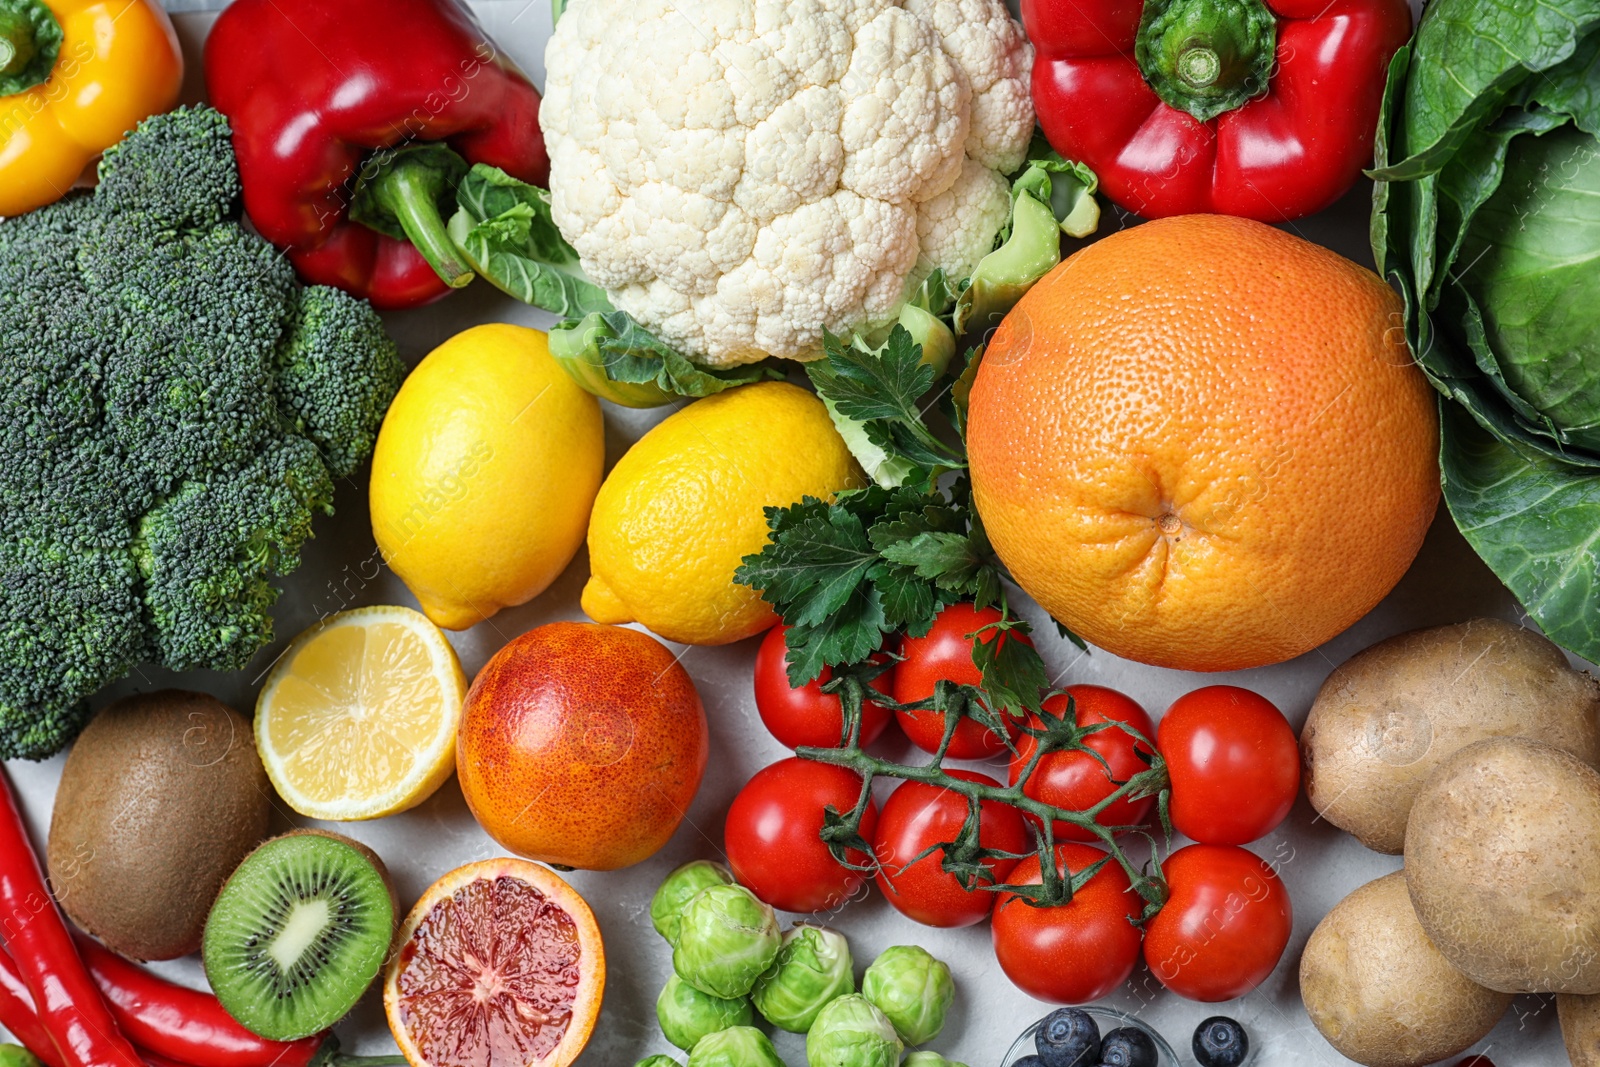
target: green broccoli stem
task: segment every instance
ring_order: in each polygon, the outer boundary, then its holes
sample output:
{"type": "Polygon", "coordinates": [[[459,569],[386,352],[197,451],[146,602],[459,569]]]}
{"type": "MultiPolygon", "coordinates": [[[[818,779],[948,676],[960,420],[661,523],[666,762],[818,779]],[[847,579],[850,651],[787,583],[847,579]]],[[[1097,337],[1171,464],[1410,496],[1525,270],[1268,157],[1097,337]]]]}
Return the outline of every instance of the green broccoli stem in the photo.
{"type": "Polygon", "coordinates": [[[446,284],[453,288],[462,288],[474,279],[474,270],[448,231],[444,213],[468,167],[460,156],[443,144],[424,144],[401,149],[370,161],[363,176],[351,217],[393,237],[397,228],[412,243],[446,284]]]}
{"type": "MultiPolygon", "coordinates": [[[[864,783],[855,809],[842,817],[843,832],[836,834],[836,839],[857,835],[871,799],[873,778],[881,777],[933,785],[967,797],[972,818],[978,818],[983,802],[999,802],[1034,818],[1040,828],[1039,854],[1042,872],[1053,869],[1055,823],[1066,823],[1093,835],[1125,871],[1138,892],[1157,909],[1165,900],[1165,885],[1136,866],[1117,841],[1117,833],[1139,828],[1104,825],[1097,820],[1108,807],[1131,795],[1158,795],[1171,785],[1164,759],[1151,744],[1152,766],[1127,780],[1096,804],[1081,810],[1058,807],[1027,795],[1025,788],[1045,756],[1056,751],[1094,751],[1082,745],[1054,746],[1040,739],[1014,785],[996,786],[952,776],[942,766],[958,725],[966,716],[963,710],[947,713],[944,736],[932,759],[926,765],[904,765],[866,753],[860,746],[861,713],[866,691],[862,679],[844,671],[824,688],[838,695],[849,730],[843,748],[802,747],[795,751],[800,758],[849,769],[861,777],[864,783]]],[[[895,710],[926,710],[924,702],[901,706],[874,692],[873,703],[895,710]]],[[[1063,905],[1071,900],[1074,872],[1069,872],[1062,899],[1055,902],[1063,905]]],[[[1002,884],[977,887],[990,891],[1005,891],[1008,887],[1002,884]]]]}

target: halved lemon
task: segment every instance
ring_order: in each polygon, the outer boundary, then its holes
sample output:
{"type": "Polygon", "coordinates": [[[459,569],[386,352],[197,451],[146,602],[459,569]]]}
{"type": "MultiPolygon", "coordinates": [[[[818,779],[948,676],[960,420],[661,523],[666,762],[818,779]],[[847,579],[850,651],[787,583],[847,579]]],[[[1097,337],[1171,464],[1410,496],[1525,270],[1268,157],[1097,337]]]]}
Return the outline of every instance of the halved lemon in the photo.
{"type": "Polygon", "coordinates": [[[256,705],[255,730],[258,750],[270,778],[283,800],[304,816],[337,822],[373,819],[406,810],[424,801],[448,779],[454,768],[456,733],[468,684],[455,653],[439,629],[422,614],[404,607],[369,607],[336,614],[298,636],[269,674],[256,705]]]}
{"type": "Polygon", "coordinates": [[[589,906],[568,883],[545,867],[520,859],[502,858],[473,863],[447,874],[426,891],[401,927],[387,969],[384,991],[385,1012],[396,1043],[412,1067],[459,1067],[470,1064],[492,1067],[566,1067],[582,1052],[592,1033],[602,1003],[606,979],[606,957],[600,933],[589,906]]]}

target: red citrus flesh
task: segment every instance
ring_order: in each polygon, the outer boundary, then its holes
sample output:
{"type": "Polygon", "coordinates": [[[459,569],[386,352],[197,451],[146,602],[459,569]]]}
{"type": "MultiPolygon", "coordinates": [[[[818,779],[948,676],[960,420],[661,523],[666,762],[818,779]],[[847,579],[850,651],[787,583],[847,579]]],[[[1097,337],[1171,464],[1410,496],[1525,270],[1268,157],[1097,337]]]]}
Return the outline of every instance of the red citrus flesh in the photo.
{"type": "Polygon", "coordinates": [[[604,962],[592,916],[566,884],[539,867],[540,881],[558,882],[564,892],[553,892],[518,873],[490,870],[457,882],[449,875],[425,895],[405,925],[386,991],[391,1027],[411,1062],[428,1067],[522,1067],[568,1063],[584,1045],[599,1005],[596,977],[603,986],[604,962]]]}

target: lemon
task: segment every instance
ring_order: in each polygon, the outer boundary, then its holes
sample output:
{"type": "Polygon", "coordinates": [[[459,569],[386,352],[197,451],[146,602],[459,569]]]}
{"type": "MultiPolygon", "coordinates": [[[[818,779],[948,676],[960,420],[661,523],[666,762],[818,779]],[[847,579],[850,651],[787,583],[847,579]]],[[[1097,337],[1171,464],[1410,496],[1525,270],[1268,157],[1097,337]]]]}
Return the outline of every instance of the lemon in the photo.
{"type": "Polygon", "coordinates": [[[639,622],[666,639],[687,644],[716,645],[744,639],[769,627],[776,618],[756,592],[733,581],[743,556],[760,551],[768,535],[764,507],[791,505],[807,495],[824,498],[866,482],[822,404],[812,393],[787,383],[769,382],[740,387],[691,404],[654,427],[625,454],[606,480],[595,503],[588,531],[591,577],[582,594],[582,607],[594,621],[605,623],[639,622]]]}
{"type": "Polygon", "coordinates": [[[281,797],[299,813],[319,820],[348,821],[377,818],[415,807],[440,787],[454,770],[456,734],[468,684],[453,649],[439,629],[420,614],[405,607],[372,607],[336,614],[298,636],[272,670],[258,699],[255,726],[257,748],[269,776],[281,797]]]}
{"type": "Polygon", "coordinates": [[[448,629],[464,629],[541,594],[563,571],[582,543],[590,509],[604,472],[603,419],[597,400],[581,389],[549,354],[545,333],[517,326],[496,324],[476,327],[459,334],[428,355],[405,382],[384,420],[374,453],[370,514],[377,543],[387,563],[412,591],[431,620],[448,629]]]}

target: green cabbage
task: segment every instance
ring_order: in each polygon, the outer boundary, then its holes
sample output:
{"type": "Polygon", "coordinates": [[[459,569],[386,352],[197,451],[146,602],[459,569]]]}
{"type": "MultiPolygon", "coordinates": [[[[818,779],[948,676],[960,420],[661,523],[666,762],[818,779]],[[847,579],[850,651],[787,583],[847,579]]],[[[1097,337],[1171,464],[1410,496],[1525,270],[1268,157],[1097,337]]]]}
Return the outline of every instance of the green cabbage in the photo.
{"type": "Polygon", "coordinates": [[[1378,143],[1373,244],[1380,270],[1403,293],[1407,339],[1422,368],[1445,398],[1441,458],[1445,500],[1464,536],[1553,640],[1590,660],[1600,659],[1600,140],[1600,0],[1552,0],[1536,5],[1504,5],[1488,0],[1438,0],[1429,7],[1413,43],[1394,58],[1378,143]]]}

